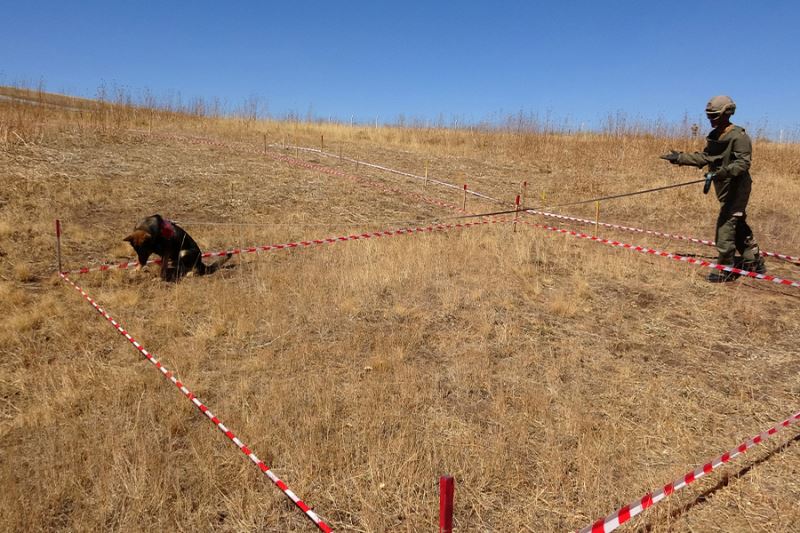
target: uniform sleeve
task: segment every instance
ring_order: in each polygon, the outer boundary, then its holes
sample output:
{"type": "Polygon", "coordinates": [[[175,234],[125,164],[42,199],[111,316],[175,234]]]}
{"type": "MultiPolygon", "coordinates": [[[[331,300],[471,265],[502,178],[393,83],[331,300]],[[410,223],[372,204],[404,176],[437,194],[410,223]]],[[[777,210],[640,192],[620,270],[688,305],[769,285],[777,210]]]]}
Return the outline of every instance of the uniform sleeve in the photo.
{"type": "Polygon", "coordinates": [[[717,175],[723,178],[729,177],[734,178],[738,177],[748,172],[751,165],[752,155],[752,144],[748,135],[740,135],[732,140],[731,156],[729,164],[722,167],[717,171],[717,175]]]}
{"type": "Polygon", "coordinates": [[[677,164],[680,165],[693,166],[701,168],[709,163],[708,156],[703,152],[695,152],[691,153],[687,152],[682,152],[678,155],[677,164]]]}

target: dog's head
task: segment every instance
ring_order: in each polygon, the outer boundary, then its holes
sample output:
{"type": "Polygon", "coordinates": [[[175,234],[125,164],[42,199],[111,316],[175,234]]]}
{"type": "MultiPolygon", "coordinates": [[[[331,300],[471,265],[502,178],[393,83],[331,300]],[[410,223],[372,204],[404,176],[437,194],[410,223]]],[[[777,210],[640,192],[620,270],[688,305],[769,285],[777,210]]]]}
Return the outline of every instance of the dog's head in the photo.
{"type": "Polygon", "coordinates": [[[139,229],[137,229],[128,236],[123,239],[125,242],[129,242],[137,254],[139,262],[141,266],[145,265],[149,257],[153,252],[153,237],[149,232],[139,229]]]}
{"type": "Polygon", "coordinates": [[[152,235],[150,233],[143,230],[136,230],[122,240],[129,243],[136,249],[146,246],[147,243],[152,239],[152,235]]]}

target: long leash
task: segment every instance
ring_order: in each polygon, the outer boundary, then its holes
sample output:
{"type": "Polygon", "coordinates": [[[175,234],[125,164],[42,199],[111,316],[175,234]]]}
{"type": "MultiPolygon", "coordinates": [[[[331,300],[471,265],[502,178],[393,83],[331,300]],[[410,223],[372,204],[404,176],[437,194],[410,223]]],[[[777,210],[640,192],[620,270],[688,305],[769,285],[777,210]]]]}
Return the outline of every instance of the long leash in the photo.
{"type": "Polygon", "coordinates": [[[449,218],[467,218],[491,216],[536,210],[547,209],[579,205],[601,201],[639,195],[654,192],[686,186],[695,184],[705,182],[705,178],[696,180],[643,190],[632,192],[606,196],[574,202],[536,207],[521,207],[509,210],[497,211],[493,212],[468,215],[463,215],[449,218]]]}

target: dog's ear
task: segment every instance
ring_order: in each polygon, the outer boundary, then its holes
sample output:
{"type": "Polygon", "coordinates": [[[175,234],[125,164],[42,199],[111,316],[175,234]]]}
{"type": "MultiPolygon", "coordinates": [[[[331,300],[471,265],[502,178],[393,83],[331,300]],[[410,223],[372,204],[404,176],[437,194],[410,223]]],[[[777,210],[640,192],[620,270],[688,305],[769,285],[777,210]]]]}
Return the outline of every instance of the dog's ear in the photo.
{"type": "Polygon", "coordinates": [[[151,238],[150,234],[144,231],[140,230],[136,230],[128,236],[123,239],[124,242],[128,242],[135,247],[143,245],[145,242],[151,238]]]}

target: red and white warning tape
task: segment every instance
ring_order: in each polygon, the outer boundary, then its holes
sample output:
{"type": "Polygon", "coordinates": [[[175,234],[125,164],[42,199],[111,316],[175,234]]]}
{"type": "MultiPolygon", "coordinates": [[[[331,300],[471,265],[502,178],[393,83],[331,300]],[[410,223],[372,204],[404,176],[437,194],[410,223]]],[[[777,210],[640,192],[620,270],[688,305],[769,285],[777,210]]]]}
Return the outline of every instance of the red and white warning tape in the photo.
{"type": "Polygon", "coordinates": [[[293,503],[305,513],[322,532],[329,532],[333,530],[326,523],[277,476],[237,437],[214,415],[208,407],[199,400],[196,396],[149,352],[130,335],[128,331],[102,308],[80,287],[76,284],[64,273],[59,273],[60,277],[82,295],[92,306],[99,313],[151,363],[170,381],[207,417],[214,423],[216,427],[242,451],[293,503]]]}
{"type": "MultiPolygon", "coordinates": [[[[202,257],[218,257],[232,254],[253,253],[314,246],[364,239],[407,234],[412,234],[470,227],[506,221],[506,219],[493,219],[475,222],[448,224],[438,224],[424,227],[390,230],[320,239],[235,249],[227,251],[211,252],[204,253],[202,257]]],[[[708,261],[621,242],[579,232],[521,220],[519,222],[529,226],[569,235],[578,238],[585,239],[650,255],[668,258],[702,267],[724,271],[743,276],[763,280],[790,287],[800,287],[800,281],[796,281],[721,265],[708,261]]],[[[75,272],[82,274],[98,271],[120,270],[137,265],[135,261],[116,264],[106,264],[95,267],[83,267],[75,272]]],[[[160,263],[160,258],[147,263],[160,263]]]]}
{"type": "Polygon", "coordinates": [[[708,261],[653,249],[612,240],[574,231],[526,221],[519,222],[538,228],[569,235],[578,238],[585,239],[611,246],[627,249],[649,255],[659,256],[708,268],[728,272],[739,275],[767,281],[786,286],[796,287],[800,287],[800,281],[779,278],[771,275],[757,273],[732,267],[721,265],[708,261]]]}
{"type": "MultiPolygon", "coordinates": [[[[714,241],[692,237],[627,226],[590,220],[566,215],[557,214],[535,209],[527,209],[522,212],[548,217],[591,225],[598,225],[612,229],[640,233],[711,246],[716,246],[714,241]]],[[[357,162],[362,165],[392,173],[426,181],[450,188],[461,190],[461,187],[454,184],[405,172],[375,164],[343,158],[348,161],[357,162]]],[[[800,257],[774,252],[762,251],[761,256],[772,257],[792,262],[800,262],[800,257]]],[[[318,154],[333,158],[340,157],[336,154],[325,152],[319,149],[295,146],[289,148],[318,154]]],[[[499,199],[470,189],[467,193],[487,200],[499,203],[506,203],[499,199]]]]}
{"type": "Polygon", "coordinates": [[[800,410],[798,412],[767,430],[747,440],[735,448],[706,463],[701,467],[688,473],[680,479],[666,485],[662,488],[652,493],[647,494],[641,498],[623,507],[614,513],[580,530],[580,533],[609,533],[646,509],[654,505],[673,493],[683,488],[747,451],[748,449],[772,436],[780,430],[800,421],[800,410]]]}
{"type": "MultiPolygon", "coordinates": [[[[632,227],[610,223],[596,222],[591,220],[541,211],[535,210],[527,210],[524,212],[538,215],[590,225],[598,224],[608,228],[663,237],[675,240],[679,240],[711,246],[717,245],[714,240],[707,240],[675,234],[665,233],[657,231],[632,227]]],[[[796,262],[800,261],[800,257],[792,256],[775,252],[761,251],[761,255],[767,257],[772,257],[791,262],[796,262]]]]}
{"type": "MultiPolygon", "coordinates": [[[[449,188],[455,189],[461,191],[463,187],[443,181],[428,177],[421,176],[414,174],[367,162],[345,157],[332,153],[313,148],[297,146],[287,146],[286,149],[294,149],[314,153],[333,158],[337,158],[364,166],[381,170],[391,173],[429,182],[449,188]]],[[[466,190],[466,194],[492,201],[500,201],[492,197],[473,190],[466,190]]],[[[269,146],[280,148],[280,144],[272,144],[269,146]]]]}
{"type": "MultiPolygon", "coordinates": [[[[317,164],[286,156],[271,154],[266,154],[262,151],[251,148],[243,148],[243,150],[256,154],[265,155],[271,159],[283,162],[291,165],[345,178],[366,186],[378,189],[383,192],[402,195],[431,204],[464,212],[461,208],[452,204],[425,195],[387,186],[383,183],[346,173],[346,172],[323,165],[317,164]]],[[[156,134],[158,137],[187,142],[191,144],[200,144],[228,148],[232,148],[232,145],[209,139],[168,134],[156,134]]],[[[356,163],[379,168],[375,165],[362,163],[355,160],[350,160],[356,163]]]]}
{"type": "MultiPolygon", "coordinates": [[[[670,258],[680,261],[729,272],[740,275],[773,282],[784,285],[795,287],[800,286],[800,282],[784,279],[769,275],[756,273],[693,258],[646,248],[603,239],[580,233],[548,226],[526,222],[527,224],[554,231],[565,233],[582,238],[587,238],[610,245],[619,246],[641,252],[670,258]]],[[[347,174],[335,169],[282,156],[269,156],[275,159],[331,174],[338,175],[361,182],[367,182],[372,186],[377,186],[388,192],[406,194],[413,194],[424,201],[459,211],[464,211],[460,207],[439,201],[432,198],[403,191],[393,188],[386,188],[383,184],[347,174]]],[[[593,221],[531,210],[526,211],[549,216],[553,216],[575,221],[594,224],[593,221]]],[[[650,232],[657,235],[713,245],[713,241],[706,241],[656,232],[650,232]]],[[[765,252],[761,255],[767,255],[795,262],[796,257],[770,252],[765,252]]],[[[646,233],[651,231],[604,223],[604,226],[646,233]]],[[[205,144],[224,146],[224,144],[208,140],[197,140],[205,144]]],[[[499,200],[482,194],[483,198],[499,202],[499,200]]],[[[194,139],[184,137],[183,140],[195,141],[194,139]]],[[[313,149],[307,150],[330,155],[313,149]]],[[[373,165],[377,168],[386,168],[373,165]]],[[[417,178],[421,177],[410,175],[417,178]]]]}
{"type": "MultiPolygon", "coordinates": [[[[258,246],[243,248],[238,248],[227,251],[207,252],[202,254],[203,258],[225,256],[229,254],[236,255],[247,253],[252,253],[313,247],[326,244],[330,244],[375,238],[424,233],[454,229],[462,229],[490,224],[507,222],[507,219],[492,219],[473,222],[446,224],[437,224],[424,227],[396,229],[320,239],[307,240],[280,244],[258,246]]],[[[92,267],[86,266],[73,271],[64,271],[65,274],[75,273],[84,274],[91,272],[104,272],[112,270],[123,270],[137,266],[138,262],[134,260],[115,264],[108,263],[92,267]]],[[[148,264],[161,264],[161,259],[148,260],[148,264]]]]}
{"type": "MultiPolygon", "coordinates": [[[[681,479],[624,507],[615,513],[581,530],[582,533],[610,532],[651,506],[729,461],[786,427],[800,420],[800,411],[765,432],[749,439],[736,448],[707,463],[700,468],[687,474],[681,479]]],[[[800,282],[778,278],[774,276],[756,273],[675,254],[619,242],[569,230],[523,221],[528,225],[646,254],[669,258],[683,262],[794,287],[800,287],[800,282]]],[[[584,219],[535,210],[526,210],[530,213],[586,224],[597,224],[614,229],[637,232],[713,246],[712,241],[607,223],[600,223],[584,219]]],[[[408,193],[327,167],[280,156],[270,156],[275,159],[299,166],[335,175],[340,175],[371,186],[377,186],[386,192],[409,194],[408,193]]],[[[287,247],[308,246],[327,243],[397,234],[390,231],[324,240],[306,241],[271,247],[256,247],[243,250],[249,252],[255,252],[266,249],[281,249],[287,247]]],[[[363,162],[357,162],[363,165],[429,181],[457,189],[454,185],[363,162]]],[[[452,209],[461,210],[458,206],[420,195],[416,195],[426,201],[452,209]]],[[[772,252],[762,252],[762,255],[793,261],[799,258],[772,252]]],[[[223,143],[199,139],[189,141],[224,147],[223,143]]],[[[493,201],[498,199],[470,191],[471,194],[493,201]]],[[[319,150],[303,149],[325,155],[335,156],[319,150]]],[[[223,255],[228,252],[217,252],[203,256],[223,255]]],[[[455,227],[466,227],[474,224],[456,225],[455,227]]],[[[485,224],[490,222],[483,221],[476,224],[485,224]]],[[[439,227],[431,226],[428,231],[439,227]]],[[[232,253],[241,253],[240,249],[232,253]]],[[[89,270],[81,269],[81,273],[89,270]]]]}

